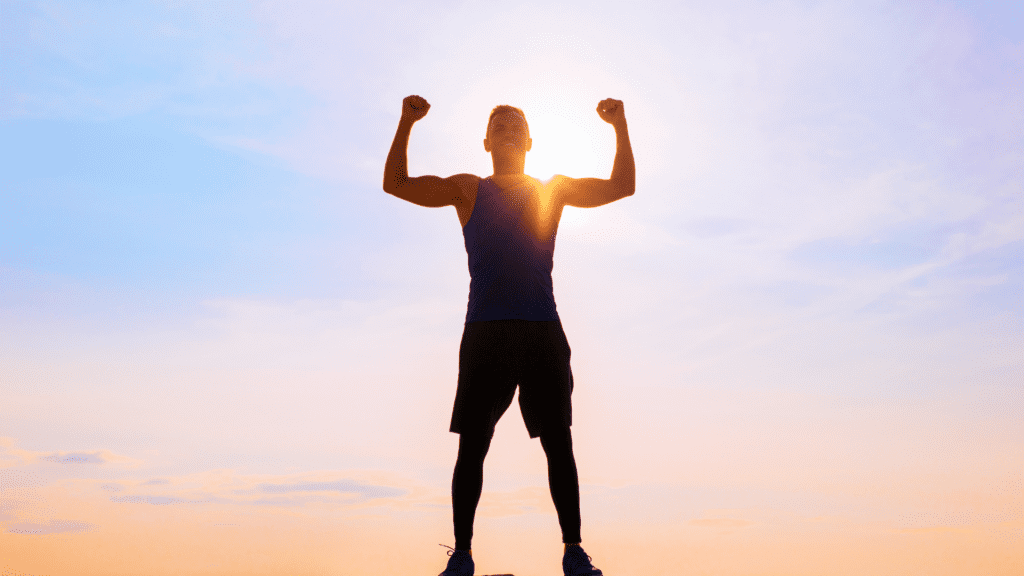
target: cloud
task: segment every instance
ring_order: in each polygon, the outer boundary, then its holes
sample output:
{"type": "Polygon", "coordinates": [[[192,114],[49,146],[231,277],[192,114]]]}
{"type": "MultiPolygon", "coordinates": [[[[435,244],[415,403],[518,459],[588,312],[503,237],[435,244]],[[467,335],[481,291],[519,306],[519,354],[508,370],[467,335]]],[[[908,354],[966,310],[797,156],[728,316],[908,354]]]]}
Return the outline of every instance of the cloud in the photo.
{"type": "Polygon", "coordinates": [[[206,501],[187,500],[182,498],[167,496],[126,495],[124,496],[115,496],[111,497],[111,502],[120,503],[140,504],[163,505],[191,503],[203,503],[206,501]]]}
{"type": "Polygon", "coordinates": [[[350,494],[358,494],[364,499],[388,498],[400,496],[407,494],[407,490],[386,486],[367,485],[344,480],[327,482],[306,482],[282,484],[261,484],[256,487],[261,492],[273,494],[283,494],[295,492],[336,492],[350,494]]]}
{"type": "Polygon", "coordinates": [[[45,524],[30,522],[22,522],[9,526],[7,532],[16,534],[35,535],[82,532],[90,530],[96,527],[94,524],[84,522],[68,520],[58,520],[52,519],[45,524]]]}
{"type": "Polygon", "coordinates": [[[0,437],[0,466],[15,466],[36,460],[40,453],[31,452],[23,449],[17,448],[15,439],[10,437],[0,437]]]}
{"type": "Polygon", "coordinates": [[[61,451],[49,453],[23,451],[24,456],[31,455],[33,459],[39,462],[52,463],[69,466],[73,468],[77,465],[99,465],[104,467],[129,468],[138,468],[143,461],[104,449],[90,452],[65,452],[61,451]]]}
{"type": "Polygon", "coordinates": [[[35,463],[48,463],[66,465],[93,464],[107,466],[137,467],[142,462],[133,458],[116,453],[110,450],[82,451],[61,451],[51,452],[26,450],[17,447],[15,439],[10,437],[0,437],[0,467],[6,465],[11,467],[29,465],[35,463]]]}
{"type": "Polygon", "coordinates": [[[65,464],[104,464],[106,461],[98,451],[94,453],[56,453],[38,458],[43,461],[65,464]]]}

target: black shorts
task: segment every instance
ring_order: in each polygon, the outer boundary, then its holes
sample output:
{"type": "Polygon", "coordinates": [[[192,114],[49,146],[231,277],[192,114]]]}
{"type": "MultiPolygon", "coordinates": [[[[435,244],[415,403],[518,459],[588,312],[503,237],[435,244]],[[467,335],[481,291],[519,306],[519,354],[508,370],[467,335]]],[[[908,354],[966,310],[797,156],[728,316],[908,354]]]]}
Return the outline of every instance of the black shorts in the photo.
{"type": "Polygon", "coordinates": [[[572,418],[570,397],[573,389],[573,379],[570,366],[570,348],[559,321],[494,320],[466,323],[460,347],[458,383],[450,429],[454,434],[469,431],[490,431],[511,404],[517,385],[519,389],[519,404],[530,437],[535,438],[550,427],[569,428],[572,418]]]}

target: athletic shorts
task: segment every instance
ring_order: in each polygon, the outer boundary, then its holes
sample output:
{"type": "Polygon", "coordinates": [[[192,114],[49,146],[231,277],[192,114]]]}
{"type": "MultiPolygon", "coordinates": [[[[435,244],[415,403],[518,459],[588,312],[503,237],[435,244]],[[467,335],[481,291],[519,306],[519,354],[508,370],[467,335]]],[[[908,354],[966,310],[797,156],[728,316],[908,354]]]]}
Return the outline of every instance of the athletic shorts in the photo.
{"type": "Polygon", "coordinates": [[[530,438],[536,438],[548,427],[569,428],[572,418],[570,397],[573,389],[573,380],[570,364],[571,350],[559,321],[492,320],[466,323],[459,351],[459,376],[450,429],[453,433],[493,431],[494,426],[511,404],[515,391],[519,386],[519,404],[530,438]]]}

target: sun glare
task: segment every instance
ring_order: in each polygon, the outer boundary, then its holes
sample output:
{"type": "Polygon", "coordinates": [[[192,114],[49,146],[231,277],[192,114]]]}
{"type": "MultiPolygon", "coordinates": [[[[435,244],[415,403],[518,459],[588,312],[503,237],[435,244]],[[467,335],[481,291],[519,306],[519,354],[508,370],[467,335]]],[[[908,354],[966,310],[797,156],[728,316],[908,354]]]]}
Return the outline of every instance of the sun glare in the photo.
{"type": "Polygon", "coordinates": [[[538,105],[534,106],[524,103],[523,108],[528,120],[533,146],[526,158],[526,173],[544,181],[557,174],[575,177],[593,177],[606,178],[610,176],[614,155],[615,136],[611,128],[599,119],[594,109],[597,105],[596,100],[593,106],[582,107],[578,110],[565,106],[538,105]],[[587,116],[588,111],[594,118],[587,116]]]}
{"type": "MultiPolygon", "coordinates": [[[[450,166],[450,174],[473,169],[487,175],[491,170],[489,155],[485,155],[480,144],[490,109],[499,104],[508,104],[520,108],[525,114],[533,144],[525,159],[525,173],[546,183],[556,174],[577,178],[610,178],[616,149],[616,136],[613,128],[598,117],[596,106],[605,97],[624,97],[627,93],[617,78],[584,57],[565,61],[563,46],[559,44],[557,53],[551,53],[552,46],[540,45],[535,53],[521,55],[522,59],[513,66],[503,67],[500,74],[489,74],[464,85],[452,110],[478,110],[476,114],[452,114],[446,121],[444,129],[455,135],[454,141],[469,143],[458,148],[458,154],[439,155],[438,160],[450,166]]],[[[567,207],[562,214],[561,224],[573,227],[586,221],[588,210],[567,207]]]]}
{"type": "MultiPolygon", "coordinates": [[[[531,151],[527,153],[525,171],[529,175],[547,183],[556,174],[578,178],[587,177],[610,178],[615,152],[615,137],[613,129],[599,118],[595,110],[597,100],[591,105],[586,105],[582,98],[574,98],[561,102],[546,101],[539,99],[523,102],[522,108],[527,116],[533,145],[531,151]]],[[[562,225],[571,228],[581,224],[586,220],[585,210],[568,207],[562,213],[562,225]]]]}

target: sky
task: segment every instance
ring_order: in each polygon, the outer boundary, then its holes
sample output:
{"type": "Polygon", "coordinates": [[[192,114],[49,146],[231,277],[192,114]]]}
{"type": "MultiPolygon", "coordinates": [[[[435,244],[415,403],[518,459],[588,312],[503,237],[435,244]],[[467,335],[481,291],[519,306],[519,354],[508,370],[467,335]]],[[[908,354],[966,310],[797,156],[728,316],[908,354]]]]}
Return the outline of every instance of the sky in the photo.
{"type": "MultiPolygon", "coordinates": [[[[0,572],[2,576],[155,574],[437,574],[452,542],[449,489],[459,437],[448,432],[470,280],[455,209],[417,207],[381,191],[382,170],[405,96],[418,93],[433,105],[411,134],[409,164],[412,175],[491,174],[482,142],[489,109],[504,102],[524,109],[534,143],[525,166],[528,174],[609,177],[615,150],[614,132],[594,111],[604,97],[622,99],[637,166],[636,195],[596,209],[566,208],[558,234],[553,277],[558,311],[572,351],[574,442],[581,483],[584,548],[604,574],[827,575],[858,574],[1011,575],[1024,567],[1024,6],[1000,1],[448,2],[2,2],[0,8],[0,572]]],[[[557,575],[562,548],[541,450],[513,405],[499,423],[488,459],[473,546],[478,574],[557,575]]]]}

